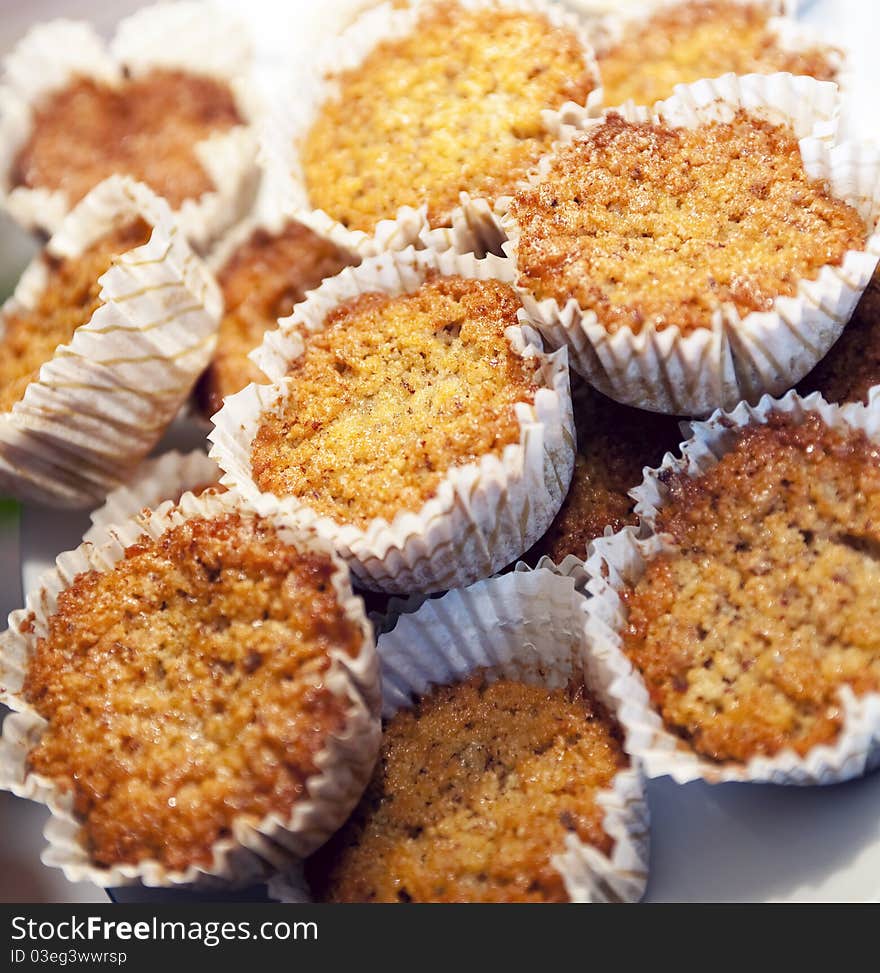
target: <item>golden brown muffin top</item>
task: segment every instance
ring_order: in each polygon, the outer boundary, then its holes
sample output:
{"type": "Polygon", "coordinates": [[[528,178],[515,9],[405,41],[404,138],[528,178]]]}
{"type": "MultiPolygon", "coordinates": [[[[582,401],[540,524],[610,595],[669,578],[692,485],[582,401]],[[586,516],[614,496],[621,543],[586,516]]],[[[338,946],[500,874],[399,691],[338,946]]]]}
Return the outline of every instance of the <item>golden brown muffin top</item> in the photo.
{"type": "Polygon", "coordinates": [[[300,498],[320,514],[362,527],[378,516],[391,521],[400,511],[417,511],[431,498],[452,467],[468,464],[521,439],[514,404],[534,401],[533,367],[512,349],[504,329],[517,324],[518,297],[510,286],[497,281],[434,276],[427,279],[415,292],[393,296],[383,293],[367,293],[338,305],[327,317],[321,333],[302,332],[306,350],[290,365],[290,391],[278,410],[264,415],[252,447],[253,478],[262,491],[300,498]]]}
{"type": "Polygon", "coordinates": [[[432,225],[446,225],[462,191],[494,199],[509,192],[552,142],[542,123],[541,110],[556,108],[569,100],[584,104],[596,81],[577,36],[571,30],[552,26],[543,14],[495,7],[469,11],[451,0],[439,0],[423,11],[413,32],[404,37],[380,42],[361,65],[333,77],[339,93],[324,105],[301,150],[310,202],[350,228],[372,233],[378,220],[395,217],[400,207],[427,204],[432,225]]]}
{"type": "Polygon", "coordinates": [[[672,95],[675,84],[691,83],[704,78],[715,78],[729,72],[737,74],[786,72],[811,76],[820,80],[835,80],[837,74],[833,49],[814,47],[800,51],[786,49],[768,23],[773,12],[767,3],[744,4],[725,0],[689,0],[682,3],[662,7],[644,21],[627,25],[620,40],[597,53],[606,105],[620,105],[629,99],[649,106],[672,95]]]}
{"type": "Polygon", "coordinates": [[[465,902],[568,901],[564,883],[550,859],[563,851],[568,832],[609,854],[614,843],[603,828],[604,812],[595,798],[629,762],[622,749],[618,726],[579,684],[553,690],[504,679],[492,682],[479,670],[464,683],[438,688],[418,701],[414,709],[399,711],[385,726],[379,763],[364,797],[346,825],[306,866],[312,889],[318,900],[344,902],[465,902]]]}
{"type": "Polygon", "coordinates": [[[125,174],[145,183],[177,209],[187,199],[195,199],[216,188],[194,152],[196,143],[243,123],[229,85],[222,81],[181,71],[156,69],[141,77],[129,79],[113,86],[87,78],[78,78],[49,96],[36,108],[31,135],[16,156],[11,181],[13,186],[63,191],[72,206],[101,181],[114,174],[125,174]]]}
{"type": "Polygon", "coordinates": [[[799,384],[798,390],[803,396],[818,390],[830,403],[867,402],[870,389],[880,383],[880,278],[875,275],[862,297],[851,319],[846,325],[840,337],[828,353],[799,384]]]}
{"type": "Polygon", "coordinates": [[[855,209],[830,195],[827,185],[806,175],[796,136],[787,126],[775,125],[740,110],[729,123],[708,123],[692,129],[626,121],[615,112],[553,155],[549,171],[537,185],[517,192],[511,211],[521,230],[517,253],[521,281],[538,299],[553,298],[561,305],[573,296],[583,308],[594,310],[606,330],[679,327],[684,334],[711,325],[713,312],[727,302],[741,315],[771,309],[776,296],[796,294],[798,280],[815,278],[823,264],[839,264],[847,251],[864,248],[868,230],[855,209]]]}
{"type": "Polygon", "coordinates": [[[363,642],[360,628],[345,615],[332,586],[333,564],[325,555],[297,552],[262,519],[232,513],[184,522],[153,541],[144,535],[109,572],[82,572],[63,593],[28,666],[23,695],[49,723],[28,757],[28,767],[73,794],[74,808],[92,862],[102,867],[154,859],[171,869],[210,863],[212,843],[231,836],[236,819],[255,823],[273,811],[284,818],[305,793],[305,781],[316,772],[316,757],[345,722],[345,704],[322,685],[332,649],[355,656],[363,642]]]}
{"type": "Polygon", "coordinates": [[[262,228],[255,229],[227,260],[217,275],[225,303],[225,312],[220,325],[217,348],[211,364],[200,382],[198,393],[204,413],[209,416],[221,409],[223,397],[236,393],[252,382],[264,383],[268,380],[247,355],[261,343],[265,332],[276,327],[278,319],[288,316],[295,305],[304,299],[306,291],[314,289],[326,278],[334,276],[354,261],[336,246],[296,221],[288,221],[278,234],[262,228]]]}
{"type": "Polygon", "coordinates": [[[629,620],[623,647],[643,675],[666,726],[709,760],[744,762],[757,755],[773,755],[788,747],[803,756],[814,746],[835,740],[841,725],[840,687],[848,684],[857,695],[880,689],[880,449],[860,432],[842,433],[829,429],[815,413],[798,426],[782,415],[773,415],[766,425],[748,426],[738,437],[735,448],[707,473],[692,480],[682,473],[666,477],[670,495],[660,511],[656,529],[670,534],[675,549],[651,560],[642,579],[625,595],[629,620]]]}
{"type": "Polygon", "coordinates": [[[41,367],[52,359],[58,347],[70,343],[77,328],[88,323],[101,304],[99,279],[121,255],[147,242],[153,229],[143,220],[136,220],[101,237],[76,257],[56,257],[45,251],[41,256],[47,271],[46,283],[33,308],[21,308],[4,315],[0,340],[0,412],[7,412],[22,398],[28,385],[37,379],[41,367]]]}
{"type": "Polygon", "coordinates": [[[610,526],[615,532],[627,525],[635,525],[634,502],[627,493],[642,482],[644,468],[658,466],[666,452],[674,450],[682,439],[676,418],[621,405],[585,385],[574,396],[578,451],[571,485],[562,506],[545,534],[522,559],[533,566],[544,555],[559,565],[569,553],[584,559],[589,543],[604,534],[605,528],[610,526]]]}

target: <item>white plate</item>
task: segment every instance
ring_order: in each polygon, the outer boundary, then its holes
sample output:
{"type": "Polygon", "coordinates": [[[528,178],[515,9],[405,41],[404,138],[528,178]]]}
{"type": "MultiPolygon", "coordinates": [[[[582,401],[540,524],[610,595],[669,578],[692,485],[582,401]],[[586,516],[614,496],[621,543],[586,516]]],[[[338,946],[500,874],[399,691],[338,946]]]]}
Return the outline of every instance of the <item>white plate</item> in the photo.
{"type": "MultiPolygon", "coordinates": [[[[648,901],[880,901],[880,772],[840,787],[806,789],[734,784],[715,787],[699,784],[678,786],[668,781],[655,781],[648,785],[652,815],[652,868],[647,897],[648,901]]],[[[880,60],[876,56],[879,10],[870,0],[801,3],[803,18],[821,28],[831,42],[843,43],[850,49],[857,78],[847,116],[850,133],[862,137],[880,136],[880,110],[875,94],[880,87],[880,60]]],[[[338,24],[365,0],[343,0],[334,4],[254,0],[242,3],[226,0],[226,6],[245,8],[253,27],[264,82],[284,76],[284,68],[306,54],[328,25],[338,24]]],[[[26,507],[22,517],[23,580],[26,591],[59,552],[76,546],[88,522],[87,516],[26,507]]],[[[170,440],[176,446],[193,435],[193,429],[177,427],[170,440]]]]}

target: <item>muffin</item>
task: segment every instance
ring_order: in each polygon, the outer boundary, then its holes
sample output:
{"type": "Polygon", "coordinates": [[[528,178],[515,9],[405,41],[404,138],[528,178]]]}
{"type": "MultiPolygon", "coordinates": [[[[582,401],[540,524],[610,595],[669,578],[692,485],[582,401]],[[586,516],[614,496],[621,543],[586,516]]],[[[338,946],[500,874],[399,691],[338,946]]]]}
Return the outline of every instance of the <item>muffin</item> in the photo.
{"type": "MultiPolygon", "coordinates": [[[[549,146],[553,136],[543,125],[542,112],[572,101],[583,106],[599,97],[593,54],[576,19],[550,4],[509,4],[500,0],[416,0],[410,3],[386,3],[368,10],[323,53],[305,105],[287,105],[267,145],[269,163],[289,185],[292,206],[324,212],[352,240],[363,244],[380,231],[382,223],[425,206],[430,226],[450,226],[463,192],[494,199],[506,195],[549,146]]],[[[400,232],[400,244],[415,243],[400,232]]]]}
{"type": "Polygon", "coordinates": [[[622,406],[581,382],[573,396],[578,448],[571,485],[562,506],[546,533],[522,558],[533,567],[544,556],[559,564],[569,555],[584,559],[591,541],[604,535],[608,527],[614,533],[626,525],[636,525],[635,502],[628,493],[642,481],[644,467],[658,466],[665,453],[675,449],[682,438],[676,418],[622,406]]]}
{"type": "Polygon", "coordinates": [[[492,257],[485,261],[412,251],[369,260],[315,290],[276,331],[269,333],[255,360],[276,386],[253,386],[228,399],[214,421],[212,456],[225,471],[223,482],[239,490],[260,510],[280,510],[297,522],[312,524],[338,548],[365,587],[396,592],[443,590],[491,574],[527,549],[550,524],[570,478],[573,450],[567,372],[563,361],[545,356],[519,322],[520,302],[510,285],[500,278],[508,264],[492,257]]]}
{"type": "Polygon", "coordinates": [[[827,401],[840,403],[859,402],[867,403],[872,388],[880,383],[880,283],[875,275],[862,297],[852,317],[829,352],[799,384],[798,390],[803,396],[819,391],[827,401]]]}
{"type": "Polygon", "coordinates": [[[210,416],[219,410],[225,397],[239,391],[251,382],[265,381],[265,377],[247,355],[261,343],[265,331],[276,327],[278,319],[288,316],[308,292],[352,263],[352,258],[338,247],[298,222],[290,220],[282,223],[277,230],[261,224],[249,229],[246,237],[237,231],[232,247],[225,247],[214,262],[217,278],[223,295],[225,311],[220,325],[217,350],[209,367],[200,382],[197,394],[203,414],[210,416]]]}
{"type": "Polygon", "coordinates": [[[16,498],[65,506],[92,506],[131,475],[132,468],[151,450],[186,399],[212,354],[221,305],[215,282],[187,244],[167,205],[143,185],[115,176],[96,187],[71,213],[24,273],[15,292],[0,313],[0,445],[0,490],[16,498]]]}
{"type": "MultiPolygon", "coordinates": [[[[650,534],[640,543],[622,534],[597,543],[593,586],[598,613],[613,618],[607,585],[594,576],[604,558],[604,577],[619,590],[619,647],[642,678],[655,716],[638,718],[627,742],[647,755],[649,771],[673,773],[677,779],[752,779],[802,783],[830,782],[854,776],[870,765],[880,682],[880,643],[876,638],[880,491],[880,453],[865,412],[836,410],[817,397],[802,401],[792,393],[783,400],[764,399],[757,410],[739,409],[704,426],[698,425],[681,461],[668,462],[639,489],[650,534]]],[[[640,709],[633,693],[631,715],[640,709]]]]}
{"type": "Polygon", "coordinates": [[[66,213],[100,182],[117,173],[143,182],[168,201],[192,243],[201,248],[240,217],[253,200],[257,184],[254,136],[250,129],[256,107],[243,76],[249,68],[249,56],[236,35],[241,26],[208,5],[187,3],[147,8],[120,24],[115,37],[107,46],[87,24],[60,20],[36,26],[7,58],[3,85],[4,119],[0,132],[5,148],[0,177],[6,208],[25,227],[54,233],[66,213]]]}
{"type": "Polygon", "coordinates": [[[841,62],[840,52],[816,42],[793,44],[779,32],[781,24],[791,28],[792,24],[774,18],[781,11],[782,4],[771,2],[740,2],[736,0],[685,0],[681,2],[659,5],[648,17],[622,21],[596,49],[605,104],[612,106],[619,105],[630,99],[641,105],[651,105],[672,95],[675,85],[720,76],[729,72],[736,74],[788,72],[828,81],[837,80],[841,62]]]}
{"type": "Polygon", "coordinates": [[[52,808],[63,806],[73,844],[64,866],[88,868],[88,877],[102,885],[139,877],[162,885],[212,875],[235,881],[248,880],[287,854],[307,854],[345,818],[365,785],[376,754],[378,687],[373,646],[360,601],[353,597],[343,567],[321,544],[244,510],[231,496],[187,495],[180,506],[167,505],[116,531],[118,539],[96,550],[88,545],[64,557],[66,577],[55,572],[18,616],[0,651],[11,705],[38,726],[3,763],[4,784],[29,797],[40,787],[52,792],[52,808]]]}
{"type": "Polygon", "coordinates": [[[362,801],[349,821],[311,860],[306,872],[317,900],[339,902],[462,902],[569,901],[561,874],[553,867],[551,850],[561,848],[569,832],[608,856],[614,843],[603,827],[604,812],[596,800],[597,792],[607,789],[620,769],[628,765],[616,725],[579,684],[553,689],[505,679],[489,682],[485,670],[477,670],[463,683],[439,688],[419,699],[411,710],[401,710],[385,724],[379,762],[362,801]]]}
{"type": "Polygon", "coordinates": [[[753,75],[699,83],[659,105],[655,114],[636,108],[608,112],[600,121],[583,118],[580,129],[546,155],[536,175],[514,194],[503,219],[526,308],[552,346],[568,345],[573,367],[604,393],[618,401],[654,411],[696,415],[793,386],[817,362],[841,332],[876,264],[874,188],[880,174],[877,156],[866,146],[829,147],[818,122],[835,111],[834,87],[807,78],[753,75]]]}
{"type": "Polygon", "coordinates": [[[640,896],[644,879],[644,806],[638,775],[622,745],[616,719],[605,703],[605,682],[588,658],[582,641],[583,601],[570,580],[541,571],[496,578],[426,603],[413,614],[401,616],[394,630],[380,637],[384,725],[380,757],[366,793],[346,825],[306,863],[306,876],[313,896],[322,902],[521,902],[631,900],[640,896]]]}

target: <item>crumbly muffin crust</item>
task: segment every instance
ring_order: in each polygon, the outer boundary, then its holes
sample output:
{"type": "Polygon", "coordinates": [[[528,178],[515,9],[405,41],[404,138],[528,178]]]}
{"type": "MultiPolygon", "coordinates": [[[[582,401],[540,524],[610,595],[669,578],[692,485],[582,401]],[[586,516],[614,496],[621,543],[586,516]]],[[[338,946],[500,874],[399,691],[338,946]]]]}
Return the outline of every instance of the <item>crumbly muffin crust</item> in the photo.
{"type": "Polygon", "coordinates": [[[300,553],[282,541],[270,523],[234,512],[209,519],[193,519],[169,530],[156,541],[144,536],[111,571],[82,573],[60,596],[45,637],[39,640],[25,676],[24,696],[49,723],[28,757],[29,767],[72,794],[84,841],[95,864],[103,866],[154,859],[171,869],[210,863],[212,843],[231,834],[233,819],[256,822],[272,811],[284,816],[304,795],[305,782],[316,770],[315,757],[345,722],[345,704],[322,685],[332,648],[355,656],[362,643],[361,630],[345,615],[332,587],[333,564],[324,554],[300,553]]]}
{"type": "Polygon", "coordinates": [[[296,221],[288,221],[277,235],[258,227],[235,251],[216,275],[224,297],[225,312],[220,325],[217,349],[211,364],[199,384],[198,395],[205,415],[213,415],[221,408],[223,398],[239,391],[251,382],[267,382],[266,378],[247,356],[261,341],[265,332],[275,327],[278,319],[289,315],[296,304],[303,300],[306,291],[316,288],[326,278],[334,276],[352,261],[342,250],[296,221]]]}
{"type": "Polygon", "coordinates": [[[619,106],[629,99],[648,106],[671,95],[676,84],[718,77],[730,71],[736,74],[788,72],[797,75],[808,75],[821,80],[835,80],[837,74],[833,52],[830,48],[814,47],[800,51],[786,50],[768,24],[772,14],[771,5],[762,3],[745,4],[722,0],[690,0],[658,10],[646,20],[629,25],[618,43],[597,52],[606,105],[619,106]]]}
{"type": "Polygon", "coordinates": [[[522,231],[517,249],[521,283],[540,299],[552,298],[562,305],[573,295],[582,307],[594,310],[606,330],[679,327],[684,334],[711,325],[713,311],[730,302],[740,314],[771,310],[775,297],[795,295],[799,279],[813,279],[824,264],[840,264],[847,250],[864,248],[868,228],[853,207],[831,196],[825,183],[808,178],[793,131],[741,111],[728,123],[709,123],[692,130],[657,124],[628,122],[613,112],[594,128],[555,153],[550,170],[537,185],[517,192],[511,210],[522,231]]]}
{"type": "Polygon", "coordinates": [[[674,450],[682,438],[675,417],[647,412],[617,403],[584,384],[573,394],[578,451],[571,485],[561,508],[548,530],[522,559],[534,566],[542,556],[549,556],[557,565],[569,554],[584,558],[590,541],[603,535],[607,526],[615,532],[638,521],[634,513],[635,502],[627,494],[642,482],[644,468],[658,466],[666,452],[674,450]]]}
{"type": "Polygon", "coordinates": [[[563,881],[550,859],[563,850],[567,832],[609,854],[614,844],[603,828],[604,813],[595,798],[628,763],[620,744],[618,727],[580,685],[554,690],[507,680],[490,682],[480,670],[465,683],[439,688],[419,700],[415,708],[398,712],[385,727],[379,764],[365,795],[349,822],[306,866],[311,886],[318,900],[390,902],[567,901],[563,881]]]}
{"type": "Polygon", "coordinates": [[[127,175],[145,183],[177,210],[186,199],[195,199],[216,188],[192,149],[199,141],[243,123],[228,83],[211,78],[176,70],[156,70],[113,86],[80,77],[51,95],[36,110],[31,135],[16,156],[11,178],[12,186],[63,191],[72,206],[102,180],[116,173],[127,175]]]}
{"type": "Polygon", "coordinates": [[[48,275],[46,285],[32,309],[19,309],[4,316],[0,349],[0,412],[7,412],[22,398],[28,385],[38,378],[40,368],[53,357],[58,347],[71,341],[77,328],[87,323],[101,304],[99,279],[112,265],[119,256],[147,242],[152,229],[144,220],[137,220],[98,239],[77,257],[61,258],[44,252],[42,256],[48,275]]]}
{"type": "Polygon", "coordinates": [[[552,26],[542,14],[493,7],[471,11],[450,0],[440,0],[425,10],[411,35],[379,43],[362,64],[335,77],[340,93],[324,106],[302,147],[303,170],[311,202],[350,228],[372,232],[378,220],[395,217],[399,207],[427,205],[432,225],[446,225],[462,191],[493,199],[508,192],[549,146],[551,139],[544,129],[540,113],[571,100],[583,105],[596,82],[577,37],[571,30],[552,26]]]}
{"type": "Polygon", "coordinates": [[[788,747],[803,756],[815,745],[834,741],[842,724],[838,689],[847,684],[858,695],[880,689],[880,496],[880,449],[859,432],[845,434],[829,429],[815,413],[799,426],[777,413],[767,424],[746,427],[734,448],[709,472],[693,480],[682,474],[669,476],[670,498],[661,509],[656,528],[671,535],[675,549],[651,560],[642,579],[624,595],[629,619],[623,646],[643,676],[667,727],[681,735],[698,753],[711,760],[744,762],[757,755],[773,755],[788,747]]]}
{"type": "Polygon", "coordinates": [[[880,383],[880,277],[875,275],[859,302],[851,319],[846,325],[840,337],[828,353],[799,384],[798,390],[803,396],[818,390],[827,401],[838,403],[857,402],[867,403],[869,390],[880,383]]]}
{"type": "Polygon", "coordinates": [[[497,281],[434,276],[414,292],[395,296],[371,292],[340,304],[328,316],[321,333],[303,335],[306,351],[290,365],[291,391],[278,410],[264,416],[252,446],[252,474],[261,491],[302,498],[311,508],[340,522],[364,527],[376,516],[391,521],[399,511],[417,511],[431,498],[450,469],[498,453],[521,437],[514,404],[534,401],[533,367],[513,350],[504,331],[517,323],[518,299],[510,286],[497,281]]]}

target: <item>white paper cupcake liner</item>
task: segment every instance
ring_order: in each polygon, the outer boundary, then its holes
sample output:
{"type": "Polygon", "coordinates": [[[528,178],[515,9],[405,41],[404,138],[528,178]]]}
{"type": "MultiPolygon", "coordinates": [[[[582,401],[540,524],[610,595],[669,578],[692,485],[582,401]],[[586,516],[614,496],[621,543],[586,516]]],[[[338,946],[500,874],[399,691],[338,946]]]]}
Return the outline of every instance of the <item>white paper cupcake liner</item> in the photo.
{"type": "Polygon", "coordinates": [[[202,486],[218,483],[221,471],[202,449],[184,453],[173,450],[153,459],[145,460],[136,470],[130,481],[109,494],[104,504],[89,515],[92,525],[82,538],[96,546],[109,539],[108,529],[115,525],[122,525],[147,508],[154,508],[168,500],[176,502],[184,493],[195,490],[202,486]]]}
{"type": "Polygon", "coordinates": [[[345,300],[373,290],[393,294],[416,291],[429,271],[472,278],[510,280],[510,262],[493,256],[480,260],[470,257],[411,250],[365,260],[358,268],[347,268],[316,290],[270,333],[252,358],[276,385],[252,386],[225,400],[224,408],[214,417],[211,455],[225,472],[221,482],[239,491],[256,510],[281,514],[292,524],[312,527],[328,539],[349,564],[362,587],[394,593],[429,592],[456,587],[490,575],[516,559],[542,535],[559,509],[571,478],[574,460],[574,437],[566,353],[545,354],[529,326],[507,328],[507,336],[515,352],[534,363],[536,391],[533,404],[519,403],[515,407],[520,429],[520,441],[505,447],[502,453],[450,469],[433,496],[416,512],[399,512],[392,521],[377,517],[364,529],[319,515],[299,498],[262,493],[252,478],[251,449],[263,415],[282,404],[293,380],[286,378],[289,363],[304,352],[301,333],[322,331],[327,314],[345,300]]]}
{"type": "MultiPolygon", "coordinates": [[[[462,206],[452,214],[451,228],[434,233],[427,243],[423,236],[431,231],[427,218],[427,207],[402,207],[394,218],[378,221],[373,233],[348,229],[325,212],[314,208],[309,199],[298,147],[312,127],[323,105],[338,91],[338,85],[327,76],[359,67],[380,42],[411,35],[420,17],[435,0],[411,0],[403,4],[391,0],[367,8],[347,28],[320,49],[313,64],[290,79],[288,91],[296,91],[295,99],[286,92],[278,92],[261,133],[261,161],[281,209],[340,246],[365,258],[389,250],[401,250],[411,245],[428,245],[440,250],[455,246],[462,253],[501,252],[493,243],[499,234],[490,220],[478,217],[479,209],[471,206],[467,194],[462,195],[462,206]]],[[[471,10],[495,6],[544,14],[552,25],[568,28],[577,34],[598,82],[590,94],[587,106],[597,114],[602,100],[593,52],[580,19],[556,4],[541,0],[457,0],[464,9],[471,10]]]]}
{"type": "MultiPolygon", "coordinates": [[[[139,217],[153,229],[149,242],[120,256],[100,279],[102,304],[75,333],[70,344],[59,347],[11,410],[0,415],[0,491],[23,500],[67,506],[91,506],[128,478],[131,470],[159,439],[213,353],[222,300],[215,283],[180,233],[167,204],[143,185],[121,177],[111,177],[88,194],[71,212],[45,248],[49,255],[74,258],[106,233],[139,217]]],[[[0,342],[6,315],[35,305],[47,283],[48,271],[40,254],[23,274],[15,293],[0,313],[0,342]]]]}
{"type": "MultiPolygon", "coordinates": [[[[566,686],[572,677],[582,677],[587,690],[614,716],[619,702],[609,690],[613,676],[602,658],[595,656],[584,634],[585,598],[576,591],[573,580],[543,570],[507,574],[427,601],[416,612],[400,616],[394,629],[379,638],[383,692],[382,717],[388,719],[437,686],[451,685],[464,680],[476,669],[487,668],[493,676],[557,688],[566,686]]],[[[563,879],[571,902],[638,901],[644,892],[648,869],[649,817],[641,771],[636,761],[616,775],[612,786],[596,798],[605,813],[604,830],[615,842],[610,858],[570,833],[551,862],[563,879]]],[[[269,893],[285,902],[307,902],[308,886],[297,869],[271,883],[269,893]]]]}
{"type": "Polygon", "coordinates": [[[73,205],[63,191],[12,186],[11,173],[16,155],[31,133],[34,109],[44,97],[82,76],[107,84],[119,84],[127,73],[135,77],[157,68],[189,70],[219,78],[230,85],[239,111],[246,122],[197,143],[194,151],[216,188],[196,199],[186,199],[176,214],[181,227],[194,247],[202,251],[224,229],[238,220],[251,207],[259,184],[256,131],[262,108],[247,76],[250,69],[250,46],[247,29],[226,10],[206,2],[179,2],[146,7],[120,23],[114,39],[107,45],[88,23],[59,19],[35,26],[4,61],[4,82],[0,90],[0,203],[23,228],[54,234],[73,205]]]}
{"type": "Polygon", "coordinates": [[[699,779],[712,783],[743,781],[803,785],[839,783],[858,776],[880,763],[880,693],[870,693],[857,698],[847,686],[840,690],[843,719],[840,733],[833,743],[814,747],[802,758],[789,748],[771,757],[757,756],[744,763],[732,762],[720,763],[701,757],[676,734],[669,731],[650,702],[647,687],[622,650],[621,632],[626,624],[626,613],[618,592],[640,580],[650,559],[665,549],[670,540],[654,532],[655,516],[669,494],[662,477],[668,472],[685,472],[690,478],[704,474],[732,449],[743,426],[766,422],[770,412],[783,412],[800,424],[807,413],[817,413],[828,427],[843,430],[862,430],[872,440],[880,443],[880,410],[860,405],[830,406],[817,392],[803,399],[791,391],[782,400],[764,396],[755,407],[742,403],[731,413],[716,412],[708,421],[692,424],[693,436],[682,446],[682,458],[667,456],[660,469],[648,471],[642,485],[632,492],[641,521],[641,529],[627,528],[611,537],[595,541],[585,568],[590,576],[587,633],[592,644],[618,676],[612,691],[619,701],[619,718],[626,731],[628,748],[642,760],[649,777],[669,776],[680,784],[699,779]]]}
{"type": "Polygon", "coordinates": [[[199,498],[188,492],[177,506],[170,502],[108,530],[108,541],[97,547],[88,543],[59,556],[55,567],[42,576],[23,609],[10,614],[8,630],[0,638],[0,699],[14,711],[4,722],[0,751],[0,787],[49,806],[52,816],[44,832],[49,843],[42,857],[45,864],[61,868],[70,881],[89,881],[104,887],[140,882],[151,887],[220,881],[242,885],[265,879],[270,873],[313,851],[342,824],[358,800],[372,772],[380,740],[378,663],[372,632],[363,612],[363,602],[352,594],[347,569],[316,536],[274,522],[283,540],[302,550],[315,550],[334,557],[333,586],[347,617],[359,626],[364,636],[361,651],[353,659],[338,650],[330,650],[331,665],[323,677],[324,686],[347,703],[347,721],[341,732],[329,735],[325,749],[315,759],[319,771],[305,781],[306,794],[284,818],[275,812],[254,823],[242,817],[233,822],[232,837],[215,841],[210,865],[195,865],[173,872],[154,860],[103,868],[93,864],[80,839],[80,824],[72,814],[72,796],[55,785],[53,781],[28,771],[27,756],[47,725],[20,694],[29,661],[39,638],[46,635],[48,620],[56,609],[58,597],[82,571],[107,571],[123,557],[125,549],[145,534],[155,539],[170,528],[193,518],[220,516],[243,508],[239,499],[230,494],[204,494],[199,498]],[[31,635],[20,630],[32,612],[34,616],[31,635]]]}
{"type": "MultiPolygon", "coordinates": [[[[795,297],[777,297],[770,312],[753,312],[741,317],[733,305],[722,305],[714,312],[711,327],[698,328],[683,336],[676,325],[660,330],[647,326],[636,334],[627,326],[609,334],[592,310],[580,308],[573,297],[562,308],[554,299],[536,300],[524,287],[520,288],[525,309],[551,347],[569,348],[572,367],[603,393],[620,402],[656,412],[701,416],[718,407],[732,408],[739,400],[756,401],[763,393],[780,394],[795,384],[823,357],[838,338],[872,276],[880,251],[880,236],[875,229],[880,209],[880,150],[873,145],[851,142],[831,145],[838,102],[835,85],[807,78],[781,74],[726,76],[679,87],[673,97],[656,105],[654,111],[629,105],[619,111],[628,121],[656,121],[676,127],[694,128],[714,120],[728,120],[741,108],[775,122],[789,123],[797,135],[806,170],[812,178],[828,180],[832,193],[855,207],[869,227],[865,250],[847,252],[840,265],[824,265],[813,280],[800,280],[795,297]]],[[[598,121],[570,108],[556,120],[564,143],[595,126],[598,121]]],[[[504,250],[516,261],[519,230],[509,210],[500,220],[507,238],[504,250]]],[[[530,180],[538,183],[551,165],[552,152],[542,160],[530,180]]]]}

